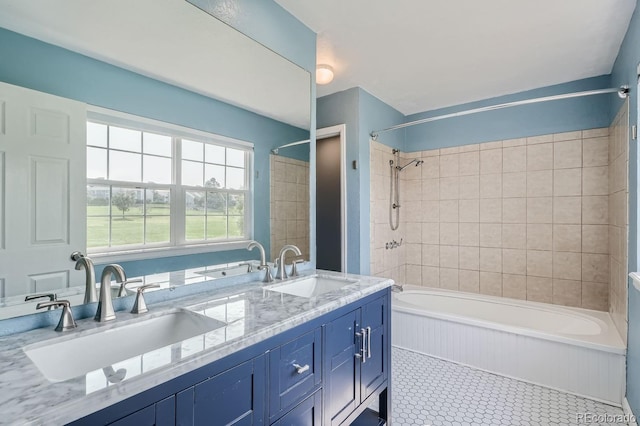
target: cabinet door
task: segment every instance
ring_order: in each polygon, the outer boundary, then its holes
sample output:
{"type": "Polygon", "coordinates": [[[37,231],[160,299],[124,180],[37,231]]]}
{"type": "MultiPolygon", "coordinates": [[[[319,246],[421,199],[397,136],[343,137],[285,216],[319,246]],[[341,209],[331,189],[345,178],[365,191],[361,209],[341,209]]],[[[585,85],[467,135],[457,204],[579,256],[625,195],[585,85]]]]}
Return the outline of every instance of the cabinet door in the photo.
{"type": "Polygon", "coordinates": [[[112,426],[171,426],[175,425],[175,397],[171,396],[157,403],[142,409],[110,424],[112,426]]]}
{"type": "Polygon", "coordinates": [[[311,394],[318,388],[321,382],[321,331],[319,328],[295,339],[269,352],[270,390],[270,420],[274,420],[311,394]]]}
{"type": "Polygon", "coordinates": [[[383,297],[369,303],[361,308],[362,312],[362,327],[366,329],[368,333],[365,346],[367,350],[361,366],[361,400],[365,399],[375,391],[382,383],[387,378],[388,372],[385,367],[388,354],[387,341],[388,337],[386,333],[385,334],[387,309],[386,298],[383,297]]]}
{"type": "Polygon", "coordinates": [[[266,384],[266,366],[265,355],[246,362],[202,382],[193,387],[181,392],[177,396],[177,410],[176,417],[178,425],[263,425],[265,416],[265,401],[268,390],[266,384]]]}
{"type": "Polygon", "coordinates": [[[360,310],[356,310],[325,325],[325,340],[324,345],[325,349],[324,368],[326,373],[325,392],[325,423],[333,425],[340,424],[360,403],[360,360],[355,357],[359,351],[360,339],[356,338],[356,330],[359,330],[359,322],[360,310]]]}
{"type": "Polygon", "coordinates": [[[316,393],[309,397],[272,425],[273,426],[322,426],[322,398],[321,391],[317,391],[316,393]]]}

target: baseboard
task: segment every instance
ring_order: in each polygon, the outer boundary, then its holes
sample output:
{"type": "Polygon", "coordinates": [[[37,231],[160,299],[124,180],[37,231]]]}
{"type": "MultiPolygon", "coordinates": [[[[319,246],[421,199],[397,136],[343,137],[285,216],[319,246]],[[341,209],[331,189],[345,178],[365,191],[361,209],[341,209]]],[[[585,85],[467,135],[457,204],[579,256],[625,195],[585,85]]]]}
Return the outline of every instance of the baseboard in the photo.
{"type": "Polygon", "coordinates": [[[628,425],[631,426],[638,426],[637,420],[631,409],[631,408],[626,397],[625,397],[622,402],[622,408],[625,415],[625,417],[629,419],[628,425]]]}

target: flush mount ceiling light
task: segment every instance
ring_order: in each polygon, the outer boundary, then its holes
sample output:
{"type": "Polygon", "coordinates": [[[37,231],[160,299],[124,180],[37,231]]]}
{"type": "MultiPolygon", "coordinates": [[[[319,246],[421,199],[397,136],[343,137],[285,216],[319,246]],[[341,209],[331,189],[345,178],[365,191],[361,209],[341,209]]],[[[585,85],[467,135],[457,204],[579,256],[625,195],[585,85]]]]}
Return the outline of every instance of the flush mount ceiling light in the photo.
{"type": "Polygon", "coordinates": [[[334,77],[334,72],[332,66],[322,64],[317,66],[316,73],[316,83],[322,85],[330,83],[334,77]]]}

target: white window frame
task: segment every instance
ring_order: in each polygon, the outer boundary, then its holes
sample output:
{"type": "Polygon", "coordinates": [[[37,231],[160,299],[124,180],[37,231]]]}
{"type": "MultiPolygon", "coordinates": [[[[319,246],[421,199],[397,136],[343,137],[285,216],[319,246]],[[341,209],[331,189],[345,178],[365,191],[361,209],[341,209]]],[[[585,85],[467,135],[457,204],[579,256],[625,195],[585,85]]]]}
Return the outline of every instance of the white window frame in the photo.
{"type": "MultiPolygon", "coordinates": [[[[94,106],[88,106],[87,121],[95,122],[172,136],[172,151],[173,175],[171,184],[154,184],[130,182],[106,181],[87,179],[86,185],[107,185],[118,187],[171,189],[170,216],[170,243],[161,245],[141,245],[121,247],[87,249],[88,254],[95,260],[102,262],[130,261],[173,256],[242,249],[254,238],[254,183],[253,179],[254,159],[254,144],[249,142],[164,122],[94,106]],[[245,233],[248,237],[222,241],[203,240],[199,241],[185,241],[185,193],[192,188],[181,186],[181,144],[176,143],[176,138],[213,143],[217,145],[247,151],[245,171],[249,188],[244,191],[236,191],[245,193],[245,233]]],[[[195,189],[206,191],[206,187],[195,189]]],[[[230,194],[235,190],[224,190],[230,194]]]]}

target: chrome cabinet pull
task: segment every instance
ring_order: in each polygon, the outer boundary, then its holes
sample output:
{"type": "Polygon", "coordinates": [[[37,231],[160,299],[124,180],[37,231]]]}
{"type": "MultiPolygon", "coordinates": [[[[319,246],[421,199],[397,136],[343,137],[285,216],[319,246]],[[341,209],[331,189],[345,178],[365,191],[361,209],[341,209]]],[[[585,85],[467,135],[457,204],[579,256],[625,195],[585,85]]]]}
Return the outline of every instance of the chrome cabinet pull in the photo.
{"type": "Polygon", "coordinates": [[[362,336],[361,343],[361,359],[363,364],[366,363],[366,340],[367,329],[363,328],[362,327],[360,334],[362,336]]]}
{"type": "Polygon", "coordinates": [[[293,365],[296,369],[297,374],[302,374],[310,369],[310,366],[307,364],[303,366],[301,366],[298,364],[294,363],[293,365]]]}
{"type": "Polygon", "coordinates": [[[369,325],[367,328],[367,358],[371,358],[371,328],[369,325]]]}
{"type": "MultiPolygon", "coordinates": [[[[363,342],[364,340],[364,338],[363,333],[357,332],[355,332],[355,336],[361,338],[363,342]]],[[[356,354],[355,352],[355,357],[358,358],[363,358],[363,355],[361,353],[357,352],[356,354]]],[[[364,329],[361,330],[364,332],[364,329]]]]}

